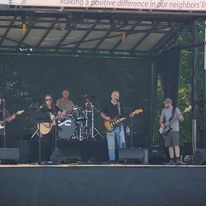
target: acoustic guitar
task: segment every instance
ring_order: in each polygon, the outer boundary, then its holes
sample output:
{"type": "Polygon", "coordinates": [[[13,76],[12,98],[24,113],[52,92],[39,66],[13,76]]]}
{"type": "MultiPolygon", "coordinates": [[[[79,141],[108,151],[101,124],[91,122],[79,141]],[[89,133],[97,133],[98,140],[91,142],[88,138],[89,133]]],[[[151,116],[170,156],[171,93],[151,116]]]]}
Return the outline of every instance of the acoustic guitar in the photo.
{"type": "Polygon", "coordinates": [[[39,131],[42,135],[46,135],[52,132],[53,129],[56,124],[56,120],[64,118],[63,117],[62,115],[58,115],[56,116],[51,114],[50,116],[51,122],[42,122],[38,124],[37,123],[37,127],[39,131]]]}
{"type": "MultiPolygon", "coordinates": [[[[121,123],[128,118],[124,117],[117,117],[111,120],[104,120],[104,126],[107,132],[111,132],[121,123]]],[[[134,110],[130,115],[133,116],[138,115],[143,112],[143,109],[138,109],[134,110]]]]}

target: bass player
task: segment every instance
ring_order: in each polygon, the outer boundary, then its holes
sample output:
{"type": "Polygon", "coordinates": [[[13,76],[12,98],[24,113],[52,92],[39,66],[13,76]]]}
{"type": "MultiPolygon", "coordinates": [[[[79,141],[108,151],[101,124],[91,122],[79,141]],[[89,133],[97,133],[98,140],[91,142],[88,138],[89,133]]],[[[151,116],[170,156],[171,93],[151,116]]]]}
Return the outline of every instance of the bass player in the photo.
{"type": "Polygon", "coordinates": [[[165,136],[165,147],[167,147],[169,151],[169,155],[170,159],[169,164],[173,165],[177,164],[181,164],[180,157],[179,137],[179,121],[184,121],[184,118],[182,114],[178,108],[173,106],[172,103],[172,99],[170,98],[166,98],[163,103],[164,103],[164,108],[162,111],[160,118],[160,128],[165,129],[166,126],[167,125],[165,124],[173,119],[176,121],[173,121],[170,127],[171,127],[171,131],[165,136]],[[176,158],[176,164],[175,161],[175,156],[176,158]]]}

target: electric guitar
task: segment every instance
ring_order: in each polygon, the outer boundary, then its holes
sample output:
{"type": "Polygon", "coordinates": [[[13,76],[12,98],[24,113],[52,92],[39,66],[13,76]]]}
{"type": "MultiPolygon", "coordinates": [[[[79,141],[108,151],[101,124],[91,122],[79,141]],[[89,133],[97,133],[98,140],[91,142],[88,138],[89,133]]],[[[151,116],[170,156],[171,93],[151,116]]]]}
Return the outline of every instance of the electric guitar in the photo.
{"type": "MultiPolygon", "coordinates": [[[[116,127],[120,123],[127,119],[128,118],[122,117],[116,117],[116,118],[109,120],[104,120],[104,126],[107,132],[112,132],[116,127]]],[[[138,109],[134,110],[130,115],[133,116],[138,115],[143,112],[143,109],[138,109]]]]}
{"type": "MultiPolygon", "coordinates": [[[[179,116],[175,117],[177,118],[171,118],[165,123],[164,124],[165,126],[166,127],[162,128],[159,129],[159,133],[165,138],[169,133],[172,129],[171,125],[177,120],[178,120],[179,116]]],[[[190,111],[191,111],[192,108],[191,105],[188,107],[184,109],[186,110],[182,111],[184,112],[179,115],[181,115],[190,111]]]]}
{"type": "Polygon", "coordinates": [[[16,117],[18,115],[22,115],[20,114],[24,113],[24,110],[20,110],[18,111],[14,114],[12,115],[1,121],[0,122],[0,130],[5,128],[5,123],[8,122],[12,121],[14,119],[13,116],[14,115],[16,117]]]}
{"type": "Polygon", "coordinates": [[[50,133],[53,129],[56,124],[56,120],[61,119],[63,118],[62,114],[56,116],[51,114],[50,117],[50,118],[52,122],[44,122],[37,124],[37,127],[39,131],[42,135],[46,135],[50,133]]]}

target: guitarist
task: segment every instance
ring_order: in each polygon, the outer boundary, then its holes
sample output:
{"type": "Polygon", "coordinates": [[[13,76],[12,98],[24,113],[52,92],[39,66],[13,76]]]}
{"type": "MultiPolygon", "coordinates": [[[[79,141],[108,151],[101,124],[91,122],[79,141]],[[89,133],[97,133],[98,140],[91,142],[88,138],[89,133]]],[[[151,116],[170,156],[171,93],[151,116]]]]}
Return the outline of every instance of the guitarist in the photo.
{"type": "MultiPolygon", "coordinates": [[[[44,100],[44,104],[41,106],[39,111],[44,113],[49,116],[50,116],[51,119],[50,120],[48,123],[46,123],[48,126],[48,128],[54,119],[54,121],[55,116],[62,114],[63,117],[66,113],[65,112],[61,112],[61,110],[54,104],[53,99],[51,95],[46,95],[44,100]]],[[[53,150],[55,146],[55,137],[56,133],[55,128],[52,132],[46,135],[42,138],[42,143],[43,143],[42,147],[43,151],[42,159],[45,161],[49,161],[50,160],[50,156],[53,151],[53,150]]]]}
{"type": "MultiPolygon", "coordinates": [[[[15,119],[16,117],[16,115],[15,114],[11,115],[9,114],[8,110],[5,109],[5,111],[3,111],[3,107],[2,103],[1,105],[2,101],[0,101],[0,121],[5,120],[3,119],[7,119],[7,122],[9,122],[15,119]],[[5,114],[2,113],[6,112],[5,113],[5,114]]],[[[1,148],[3,145],[3,138],[1,136],[2,136],[6,133],[4,133],[5,131],[4,129],[0,129],[0,146],[1,148]]]]}
{"type": "MultiPolygon", "coordinates": [[[[111,163],[115,162],[115,142],[117,142],[119,148],[123,148],[126,147],[125,139],[124,134],[123,126],[124,125],[120,124],[111,132],[107,132],[106,137],[107,135],[107,140],[108,150],[109,160],[111,163]]],[[[103,111],[102,113],[101,111],[101,116],[104,120],[108,121],[113,119],[116,117],[120,116],[122,113],[122,106],[120,102],[119,101],[119,96],[120,96],[118,91],[114,90],[111,94],[111,101],[107,104],[106,105],[103,111]]]]}
{"type": "Polygon", "coordinates": [[[179,137],[179,121],[184,121],[184,118],[179,109],[173,106],[172,103],[172,99],[168,98],[167,97],[164,101],[164,108],[162,111],[160,119],[160,127],[163,129],[167,128],[166,127],[166,123],[167,123],[173,119],[177,119],[171,124],[171,131],[166,135],[165,140],[165,147],[168,147],[170,160],[169,163],[170,164],[172,165],[177,164],[181,164],[180,157],[179,137]],[[175,156],[176,158],[176,164],[175,161],[175,156]]]}

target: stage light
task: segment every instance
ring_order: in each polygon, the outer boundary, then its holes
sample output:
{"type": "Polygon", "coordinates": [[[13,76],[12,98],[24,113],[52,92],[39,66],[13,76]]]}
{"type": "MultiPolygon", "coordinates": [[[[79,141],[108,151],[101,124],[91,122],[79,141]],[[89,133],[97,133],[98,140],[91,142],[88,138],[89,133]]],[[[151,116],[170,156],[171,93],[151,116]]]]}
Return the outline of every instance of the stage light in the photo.
{"type": "Polygon", "coordinates": [[[26,23],[22,23],[22,33],[25,34],[27,30],[26,23]]]}
{"type": "Polygon", "coordinates": [[[26,20],[26,16],[21,16],[22,26],[22,32],[23,34],[26,33],[27,29],[26,20]]]}

